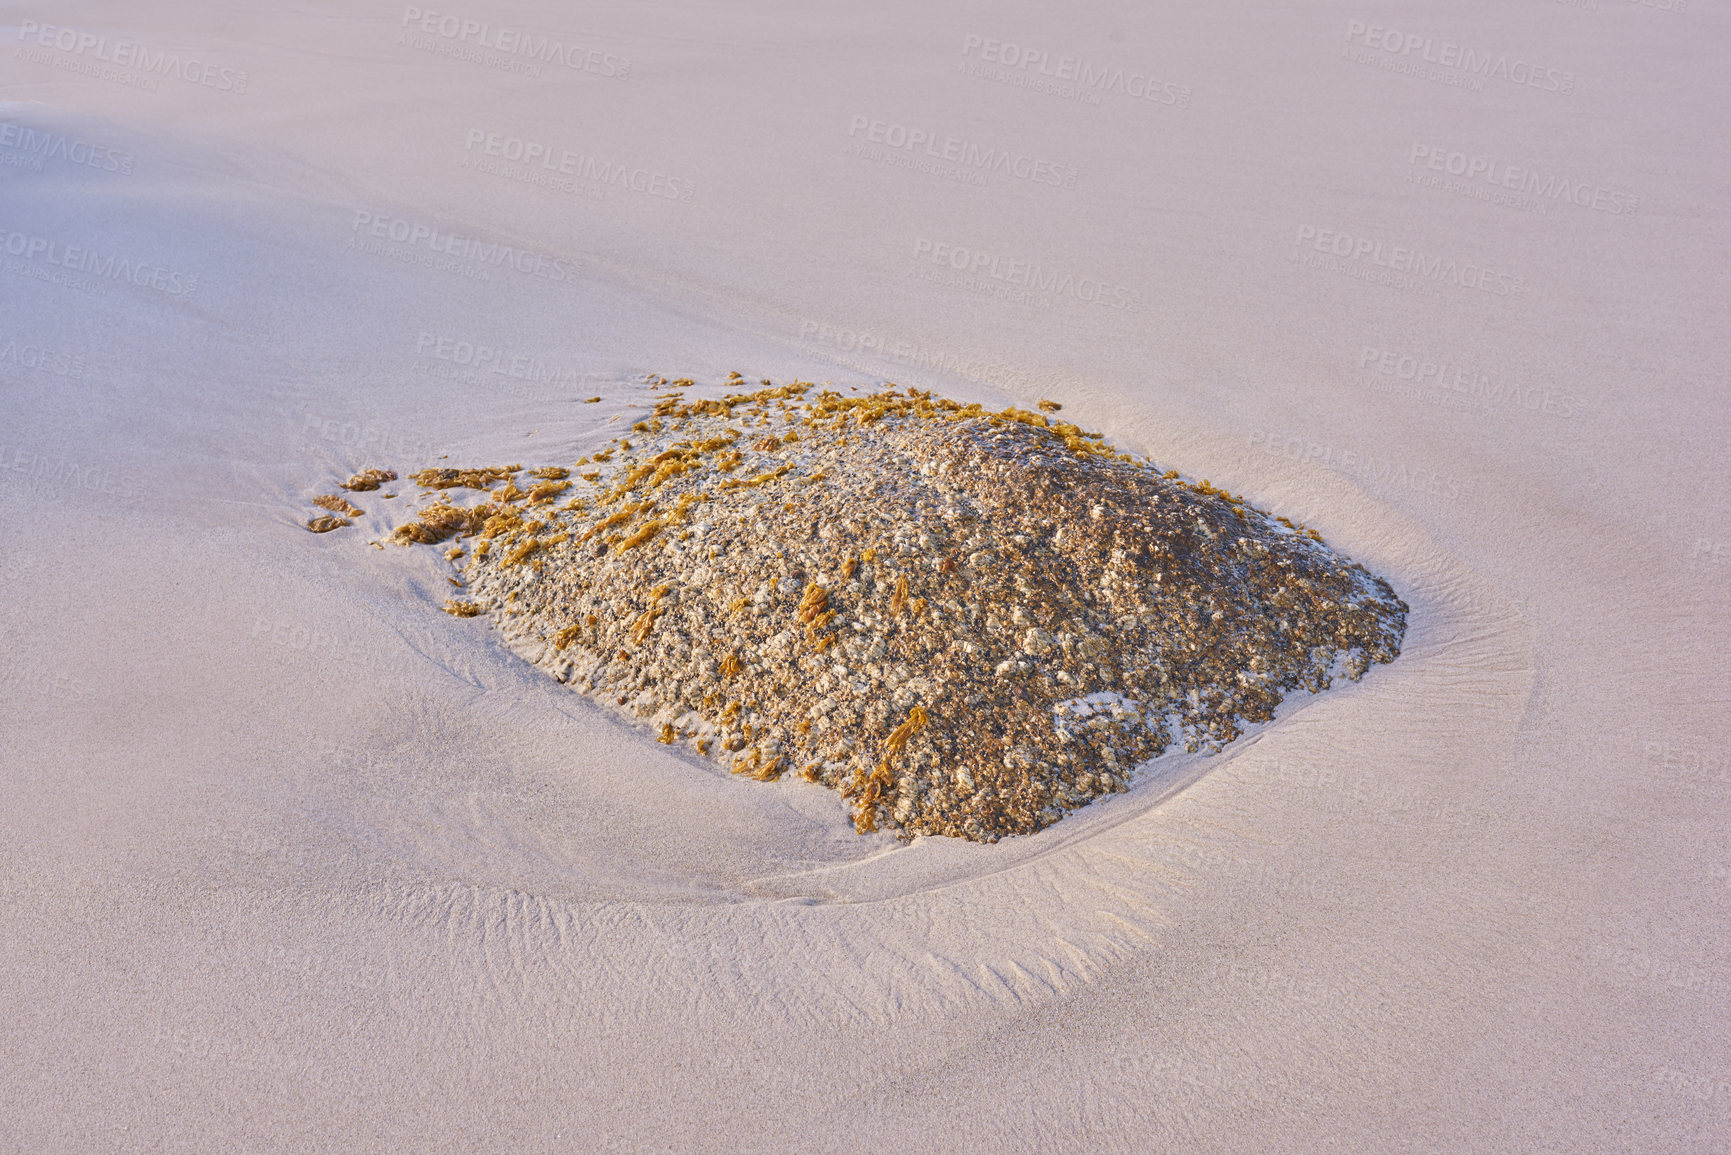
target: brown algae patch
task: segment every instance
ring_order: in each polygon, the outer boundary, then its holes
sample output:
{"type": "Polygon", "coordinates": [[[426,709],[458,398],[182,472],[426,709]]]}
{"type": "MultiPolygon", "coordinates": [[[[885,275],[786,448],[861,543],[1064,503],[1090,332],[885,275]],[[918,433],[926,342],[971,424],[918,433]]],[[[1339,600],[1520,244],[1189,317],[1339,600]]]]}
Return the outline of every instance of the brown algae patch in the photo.
{"type": "Polygon", "coordinates": [[[401,545],[475,539],[446,553],[462,570],[466,599],[445,605],[456,617],[486,614],[516,651],[574,689],[630,711],[664,743],[681,743],[759,781],[791,773],[850,798],[857,828],[986,840],[1036,831],[1105,793],[1124,790],[1133,766],[1172,748],[1215,751],[1272,714],[1288,690],[1318,691],[1398,655],[1408,609],[1387,583],[1329,549],[1315,532],[1266,514],[1234,495],[1112,450],[1100,437],[1044,412],[987,410],[913,389],[850,397],[798,383],[704,400],[663,394],[651,417],[572,467],[431,469],[412,476],[440,498],[389,536],[401,545]],[[460,488],[489,493],[469,506],[448,500],[460,488]]]}
{"type": "Polygon", "coordinates": [[[347,481],[339,484],[343,488],[352,491],[373,491],[379,489],[381,484],[386,481],[396,480],[397,472],[370,468],[353,476],[347,481]]]}
{"type": "Polygon", "coordinates": [[[348,517],[358,517],[363,515],[363,511],[338,495],[322,495],[312,499],[314,505],[348,517]]]}
{"type": "MultiPolygon", "coordinates": [[[[306,521],[306,528],[315,533],[326,533],[353,525],[352,518],[363,517],[364,511],[338,494],[326,494],[313,497],[312,505],[330,511],[327,515],[317,515],[306,521]]],[[[351,477],[348,481],[339,483],[341,489],[358,492],[377,491],[383,482],[397,479],[398,475],[393,471],[369,468],[351,477]]],[[[387,492],[383,497],[389,498],[397,496],[387,492]]]]}

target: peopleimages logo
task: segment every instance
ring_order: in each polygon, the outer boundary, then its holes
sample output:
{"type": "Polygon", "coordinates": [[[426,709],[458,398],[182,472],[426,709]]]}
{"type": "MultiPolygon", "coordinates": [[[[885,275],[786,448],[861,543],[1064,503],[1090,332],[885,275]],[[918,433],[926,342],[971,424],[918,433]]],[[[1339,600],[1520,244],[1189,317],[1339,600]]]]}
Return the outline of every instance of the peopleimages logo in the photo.
{"type": "Polygon", "coordinates": [[[914,259],[1037,293],[1071,297],[1081,302],[1122,310],[1133,308],[1137,303],[1137,294],[1132,289],[1064,271],[1049,269],[1028,261],[1015,259],[991,252],[919,237],[915,243],[914,259]]]}
{"type": "Polygon", "coordinates": [[[1422,61],[1483,79],[1497,79],[1563,94],[1573,94],[1576,78],[1572,72],[1540,66],[1521,58],[1484,52],[1450,41],[1439,41],[1433,38],[1354,20],[1347,23],[1346,41],[1396,57],[1416,56],[1422,61]]]}
{"type": "Polygon", "coordinates": [[[0,121],[0,147],[17,150],[36,158],[57,159],[106,172],[128,175],[133,171],[134,159],[132,154],[47,131],[35,129],[9,121],[0,121]]]}
{"type": "Polygon", "coordinates": [[[8,339],[0,347],[0,364],[11,363],[62,377],[82,377],[84,372],[83,357],[38,345],[24,344],[8,339]]]}
{"type": "Polygon", "coordinates": [[[1011,390],[1047,390],[1062,383],[1050,378],[1038,378],[1016,367],[955,351],[865,330],[813,321],[803,321],[799,334],[800,338],[832,346],[845,354],[857,353],[873,360],[857,361],[849,357],[835,357],[842,363],[870,374],[882,368],[875,361],[886,360],[913,369],[934,371],[973,379],[1011,390]]]}
{"type": "Polygon", "coordinates": [[[577,282],[579,274],[569,263],[553,256],[447,231],[436,225],[360,208],[355,212],[351,227],[354,242],[367,239],[388,240],[414,248],[424,248],[432,253],[494,267],[505,266],[554,282],[577,282]]]}
{"type": "Polygon", "coordinates": [[[302,442],[309,444],[316,437],[344,449],[357,452],[364,456],[380,454],[400,459],[429,460],[439,457],[443,450],[430,437],[408,430],[375,427],[324,415],[307,412],[301,433],[302,442]]]}
{"type": "Polygon", "coordinates": [[[475,128],[468,131],[464,150],[472,153],[478,150],[481,156],[543,169],[549,172],[605,186],[609,185],[673,201],[689,202],[694,194],[694,182],[656,170],[620,163],[534,141],[475,128]]]}
{"type": "Polygon", "coordinates": [[[1307,248],[1337,258],[1440,284],[1450,284],[1503,296],[1520,295],[1525,289],[1525,278],[1471,262],[1464,263],[1419,249],[1396,245],[1385,246],[1382,241],[1305,225],[1299,228],[1294,244],[1299,252],[1307,248]]]}
{"type": "Polygon", "coordinates": [[[1249,435],[1249,449],[1264,456],[1287,457],[1296,461],[1315,462],[1371,488],[1385,491],[1412,491],[1453,500],[1472,495],[1472,486],[1451,475],[1442,475],[1432,468],[1383,459],[1351,449],[1341,449],[1314,441],[1301,433],[1279,433],[1253,429],[1249,435]]]}
{"type": "Polygon", "coordinates": [[[544,64],[558,64],[574,71],[583,71],[610,78],[627,79],[631,65],[630,59],[517,28],[447,14],[406,5],[401,21],[402,28],[452,42],[544,64]]]}
{"type": "Polygon", "coordinates": [[[1409,166],[1445,174],[1499,189],[1527,195],[1549,202],[1564,202],[1612,215],[1635,215],[1642,201],[1639,196],[1597,184],[1544,173],[1532,165],[1517,166],[1439,146],[1414,143],[1410,149],[1409,166]]]}
{"type": "Polygon", "coordinates": [[[17,39],[120,67],[133,68],[145,73],[178,78],[188,83],[239,94],[246,92],[249,76],[246,71],[212,64],[175,52],[151,49],[132,41],[80,29],[25,20],[19,24],[17,39]]]}
{"type": "Polygon", "coordinates": [[[140,495],[139,482],[130,475],[117,475],[112,466],[105,463],[83,463],[0,443],[0,479],[12,481],[11,472],[22,475],[21,480],[43,492],[61,493],[77,490],[134,500],[140,495]]]}
{"type": "Polygon", "coordinates": [[[1495,379],[1485,372],[1456,363],[1445,357],[1424,357],[1366,345],[1361,348],[1357,365],[1362,369],[1373,366],[1380,376],[1407,383],[1414,390],[1430,389],[1447,396],[1460,399],[1488,411],[1519,408],[1567,419],[1580,413],[1586,408],[1581,398],[1554,388],[1495,379]]]}
{"type": "Polygon", "coordinates": [[[193,295],[199,286],[197,276],[121,256],[19,232],[0,229],[0,250],[8,255],[74,272],[87,274],[114,281],[125,281],[174,296],[193,295]]]}
{"type": "Polygon", "coordinates": [[[598,375],[584,373],[574,368],[551,367],[535,356],[457,337],[421,331],[416,342],[417,353],[426,358],[450,363],[478,372],[534,383],[568,387],[580,385],[589,380],[598,379],[598,375]]]}
{"type": "Polygon", "coordinates": [[[927,157],[983,172],[1000,172],[1015,178],[1067,188],[1073,187],[1078,171],[1075,167],[1024,154],[991,148],[953,136],[941,136],[933,131],[858,115],[851,118],[848,135],[875,144],[912,153],[921,152],[927,157]]]}
{"type": "Polygon", "coordinates": [[[1092,64],[1071,56],[1052,57],[1049,52],[977,35],[964,37],[962,57],[1076,85],[1084,90],[1119,93],[1128,97],[1181,108],[1189,108],[1191,90],[1188,86],[1159,80],[1148,74],[1092,64]]]}

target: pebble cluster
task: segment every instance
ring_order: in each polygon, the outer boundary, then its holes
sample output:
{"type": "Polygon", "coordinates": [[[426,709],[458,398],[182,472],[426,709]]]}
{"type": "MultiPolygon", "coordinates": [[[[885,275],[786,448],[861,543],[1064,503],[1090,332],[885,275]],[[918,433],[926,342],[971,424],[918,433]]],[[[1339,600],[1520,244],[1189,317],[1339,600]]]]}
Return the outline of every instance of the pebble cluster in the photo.
{"type": "Polygon", "coordinates": [[[445,607],[456,616],[487,615],[516,651],[574,689],[631,712],[657,735],[762,781],[791,773],[850,798],[856,828],[990,840],[1037,831],[1104,793],[1124,790],[1134,766],[1173,747],[1215,751],[1273,712],[1287,690],[1319,691],[1398,655],[1408,609],[1387,583],[1327,548],[1315,532],[1255,509],[1239,497],[1113,450],[1100,437],[1054,417],[1058,404],[993,412],[912,389],[847,396],[800,382],[687,401],[692,382],[655,380],[662,393],[652,415],[574,466],[426,469],[409,479],[440,496],[390,537],[401,544],[444,544],[465,589],[445,607]]]}

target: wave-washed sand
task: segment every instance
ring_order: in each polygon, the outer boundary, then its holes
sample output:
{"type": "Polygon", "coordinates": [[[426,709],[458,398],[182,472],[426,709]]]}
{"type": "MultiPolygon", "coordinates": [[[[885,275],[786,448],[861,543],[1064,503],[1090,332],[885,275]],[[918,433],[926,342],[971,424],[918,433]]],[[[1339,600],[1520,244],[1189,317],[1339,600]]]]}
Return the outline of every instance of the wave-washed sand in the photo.
{"type": "Polygon", "coordinates": [[[22,1150],[1721,1150],[1731,1139],[1731,1032],[1726,1029],[1728,714],[1720,689],[1731,525],[1724,494],[1723,112],[1712,104],[1724,22],[1706,9],[1634,4],[1291,14],[1246,8],[1071,13],[584,11],[528,4],[459,14],[310,7],[252,15],[82,6],[14,15],[0,42],[0,261],[0,786],[0,1147],[22,1150]],[[487,624],[441,612],[460,591],[442,551],[385,544],[428,506],[408,476],[421,468],[590,460],[666,400],[655,373],[720,385],[733,369],[863,397],[890,381],[995,412],[1053,399],[1066,421],[1304,527],[1395,589],[1409,609],[1398,659],[1319,695],[1297,694],[1216,754],[1169,749],[1039,831],[984,841],[855,830],[855,800],[797,778],[752,781],[568,690],[487,624]],[[308,503],[366,467],[400,474],[332,511],[308,503]],[[1506,63],[1456,76],[1462,51],[1506,63]],[[320,513],[354,525],[309,535],[320,513]]]}

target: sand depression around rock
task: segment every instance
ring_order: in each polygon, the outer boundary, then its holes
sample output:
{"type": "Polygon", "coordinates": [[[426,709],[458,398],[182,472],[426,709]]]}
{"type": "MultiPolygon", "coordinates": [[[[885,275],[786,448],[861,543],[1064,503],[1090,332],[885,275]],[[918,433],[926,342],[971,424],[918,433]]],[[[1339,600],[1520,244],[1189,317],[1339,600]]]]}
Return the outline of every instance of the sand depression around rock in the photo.
{"type": "Polygon", "coordinates": [[[514,650],[571,687],[642,718],[663,743],[683,743],[761,781],[791,772],[852,799],[856,828],[990,840],[1038,830],[1102,794],[1124,789],[1133,766],[1170,748],[1218,749],[1272,714],[1287,690],[1319,691],[1398,655],[1408,610],[1387,583],[1329,549],[1315,532],[1255,509],[1241,498],[1108,448],[1099,437],[1048,415],[1013,408],[995,413],[912,389],[848,397],[799,383],[687,402],[679,380],[645,421],[574,466],[426,469],[411,479],[445,495],[391,535],[400,544],[445,542],[468,590],[445,607],[458,617],[488,616],[514,650]],[[447,499],[466,490],[489,494],[468,504],[447,499]]]}

